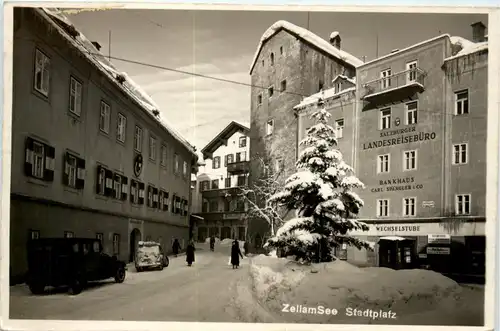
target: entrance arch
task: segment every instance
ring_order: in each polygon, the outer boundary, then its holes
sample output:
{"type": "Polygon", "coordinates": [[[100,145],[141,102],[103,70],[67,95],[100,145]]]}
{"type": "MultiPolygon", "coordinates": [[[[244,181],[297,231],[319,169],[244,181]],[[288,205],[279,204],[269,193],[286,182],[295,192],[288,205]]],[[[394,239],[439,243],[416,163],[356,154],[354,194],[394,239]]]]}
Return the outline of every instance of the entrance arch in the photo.
{"type": "Polygon", "coordinates": [[[135,255],[139,240],[140,242],[141,240],[141,233],[139,229],[135,228],[134,228],[130,234],[129,249],[129,262],[134,262],[135,258],[135,255]]]}

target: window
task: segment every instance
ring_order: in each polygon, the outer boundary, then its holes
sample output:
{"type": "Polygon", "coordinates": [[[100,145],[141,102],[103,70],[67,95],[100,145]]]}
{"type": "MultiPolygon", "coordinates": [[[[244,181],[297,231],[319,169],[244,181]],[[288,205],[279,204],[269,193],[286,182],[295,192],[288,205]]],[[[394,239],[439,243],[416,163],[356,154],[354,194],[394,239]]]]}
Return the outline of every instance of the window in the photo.
{"type": "Polygon", "coordinates": [[[152,136],[150,136],[149,139],[149,158],[154,161],[156,160],[156,138],[152,136]]]}
{"type": "Polygon", "coordinates": [[[269,120],[267,123],[266,129],[266,133],[267,135],[271,135],[273,133],[274,127],[274,120],[272,119],[273,120],[269,120]]]}
{"type": "Polygon", "coordinates": [[[225,156],[225,164],[224,164],[227,168],[227,165],[234,162],[234,156],[233,154],[229,154],[225,156]]]}
{"type": "Polygon", "coordinates": [[[153,207],[153,188],[150,184],[148,187],[148,189],[147,206],[149,207],[153,207]]]}
{"type": "Polygon", "coordinates": [[[140,195],[139,182],[135,181],[136,180],[131,180],[130,191],[130,201],[135,204],[139,204],[140,195]]]}
{"type": "Polygon", "coordinates": [[[380,74],[381,80],[381,88],[384,89],[389,88],[391,85],[391,81],[390,77],[392,73],[390,68],[385,70],[381,71],[381,76],[380,74]]]}
{"type": "Polygon", "coordinates": [[[324,84],[323,80],[319,80],[318,85],[318,92],[323,90],[324,86],[324,84]]]}
{"type": "Polygon", "coordinates": [[[38,230],[30,230],[29,233],[29,237],[31,240],[35,240],[40,238],[40,231],[38,230]]]}
{"type": "Polygon", "coordinates": [[[71,231],[64,231],[64,238],[72,238],[74,237],[74,233],[71,231]]]}
{"type": "Polygon", "coordinates": [[[141,152],[142,150],[142,141],[143,131],[141,127],[137,126],[135,126],[134,139],[134,148],[137,152],[141,152]]]}
{"type": "Polygon", "coordinates": [[[404,198],[403,201],[403,216],[416,216],[416,198],[410,197],[412,198],[404,198]]]}
{"type": "Polygon", "coordinates": [[[117,199],[121,199],[122,195],[122,179],[121,175],[115,174],[114,177],[113,186],[114,198],[117,199]]]}
{"type": "Polygon", "coordinates": [[[100,241],[102,244],[104,236],[103,233],[96,233],[96,239],[100,241]]]}
{"type": "Polygon", "coordinates": [[[117,140],[121,142],[125,142],[126,132],[126,118],[123,114],[119,113],[118,112],[117,125],[117,140]]]}
{"type": "Polygon", "coordinates": [[[406,114],[405,119],[406,125],[413,125],[417,124],[418,118],[418,104],[417,100],[412,102],[406,103],[405,108],[405,112],[406,114]]]}
{"type": "Polygon", "coordinates": [[[179,155],[175,153],[174,156],[174,171],[177,175],[178,174],[180,169],[178,168],[180,168],[179,159],[179,155]]]}
{"type": "Polygon", "coordinates": [[[381,130],[390,129],[391,125],[391,110],[390,108],[387,108],[380,110],[380,128],[381,130]]]}
{"type": "Polygon", "coordinates": [[[47,97],[49,96],[50,74],[50,58],[40,51],[41,50],[36,49],[35,60],[34,85],[35,90],[47,97]]]}
{"type": "Polygon", "coordinates": [[[272,97],[274,93],[274,87],[272,86],[268,88],[268,91],[269,97],[272,97]]]}
{"type": "Polygon", "coordinates": [[[183,176],[186,177],[187,177],[188,173],[188,165],[186,161],[183,161],[183,176]]]}
{"type": "Polygon", "coordinates": [[[231,177],[227,177],[226,179],[225,177],[225,188],[230,188],[231,186],[231,177]]]}
{"type": "Polygon", "coordinates": [[[460,194],[455,196],[455,211],[457,215],[469,215],[470,213],[470,207],[471,195],[469,194],[460,194]]]}
{"type": "Polygon", "coordinates": [[[209,202],[209,208],[210,212],[217,212],[218,210],[218,201],[214,200],[213,200],[209,202]]]}
{"type": "Polygon", "coordinates": [[[219,189],[219,180],[217,179],[213,180],[212,179],[211,188],[214,189],[219,189]]]}
{"type": "Polygon", "coordinates": [[[417,151],[415,150],[411,150],[413,151],[406,151],[404,152],[403,169],[406,171],[413,170],[417,169],[417,151]]]}
{"type": "Polygon", "coordinates": [[[262,96],[263,98],[262,94],[258,94],[257,98],[258,104],[259,105],[263,104],[262,103],[262,96]]]}
{"type": "Polygon", "coordinates": [[[340,120],[336,120],[335,122],[336,138],[338,139],[343,137],[344,119],[338,119],[340,120]]]}
{"type": "Polygon", "coordinates": [[[77,171],[77,158],[71,154],[67,154],[66,165],[65,173],[67,173],[68,179],[67,185],[71,187],[75,187],[76,185],[77,171]]]}
{"type": "Polygon", "coordinates": [[[209,181],[203,181],[201,186],[200,187],[202,191],[206,191],[210,189],[209,187],[210,183],[209,181]]]}
{"type": "Polygon", "coordinates": [[[115,255],[115,256],[120,254],[120,235],[115,233],[113,235],[113,255],[115,255]]]}
{"type": "Polygon", "coordinates": [[[461,91],[455,92],[455,115],[461,115],[468,114],[469,112],[468,90],[463,90],[461,91]]]}
{"type": "Polygon", "coordinates": [[[282,80],[280,84],[281,89],[281,93],[282,92],[286,91],[287,86],[287,82],[286,80],[282,80]]]}
{"type": "Polygon", "coordinates": [[[106,169],[102,167],[98,167],[98,178],[97,183],[98,187],[97,189],[97,193],[103,195],[105,194],[106,184],[107,184],[106,177],[106,169]]]}
{"type": "Polygon", "coordinates": [[[377,217],[385,217],[389,216],[389,200],[385,199],[380,199],[378,200],[377,201],[377,217]]]}
{"type": "Polygon", "coordinates": [[[105,132],[103,133],[109,134],[110,128],[110,119],[111,109],[109,105],[105,102],[101,100],[100,107],[100,118],[99,125],[100,131],[105,132]]]}
{"type": "Polygon", "coordinates": [[[280,46],[280,55],[283,55],[283,46],[280,46]]]}
{"type": "Polygon", "coordinates": [[[242,148],[247,146],[247,137],[240,137],[239,140],[239,147],[242,148]]]}
{"type": "Polygon", "coordinates": [[[246,176],[242,175],[241,175],[237,177],[237,184],[238,186],[242,186],[246,185],[246,176]]]}
{"type": "Polygon", "coordinates": [[[274,53],[271,53],[270,55],[270,59],[271,65],[274,65],[274,53]]]}
{"type": "Polygon", "coordinates": [[[213,163],[213,169],[219,169],[220,167],[220,160],[221,162],[220,156],[216,156],[215,158],[214,156],[213,163]]]}
{"type": "Polygon", "coordinates": [[[165,167],[167,164],[167,147],[166,145],[162,145],[161,148],[161,165],[165,167]]]}
{"type": "Polygon", "coordinates": [[[468,154],[467,147],[468,147],[467,143],[463,143],[461,144],[457,144],[453,145],[453,154],[454,152],[453,159],[453,163],[454,165],[465,164],[468,162],[468,154]]]}
{"type": "Polygon", "coordinates": [[[263,60],[261,62],[263,67],[265,65],[265,61],[263,60]]]}
{"type": "Polygon", "coordinates": [[[275,165],[275,172],[278,173],[282,171],[283,169],[284,171],[284,160],[282,158],[278,158],[277,160],[276,158],[275,165]]]}
{"type": "Polygon", "coordinates": [[[341,82],[337,82],[335,85],[335,93],[337,94],[341,92],[342,90],[342,86],[341,82]]]}
{"type": "Polygon", "coordinates": [[[406,64],[407,76],[407,83],[414,82],[417,80],[417,61],[411,61],[413,62],[409,62],[406,64]]]}
{"type": "Polygon", "coordinates": [[[73,77],[70,77],[70,90],[69,109],[72,113],[79,116],[81,115],[82,97],[82,84],[77,80],[73,77]]]}
{"type": "Polygon", "coordinates": [[[24,167],[25,175],[31,177],[50,182],[53,181],[54,176],[55,152],[55,148],[29,137],[26,138],[25,153],[25,162],[24,167]]]}
{"type": "Polygon", "coordinates": [[[379,155],[378,158],[377,169],[377,173],[388,173],[390,169],[389,165],[390,163],[390,154],[386,154],[382,155],[379,155]]]}
{"type": "Polygon", "coordinates": [[[236,153],[236,162],[241,162],[246,161],[246,152],[240,152],[236,153]]]}
{"type": "Polygon", "coordinates": [[[160,199],[161,203],[159,207],[164,211],[168,211],[169,202],[168,204],[169,193],[165,191],[161,191],[160,194],[160,199]]]}

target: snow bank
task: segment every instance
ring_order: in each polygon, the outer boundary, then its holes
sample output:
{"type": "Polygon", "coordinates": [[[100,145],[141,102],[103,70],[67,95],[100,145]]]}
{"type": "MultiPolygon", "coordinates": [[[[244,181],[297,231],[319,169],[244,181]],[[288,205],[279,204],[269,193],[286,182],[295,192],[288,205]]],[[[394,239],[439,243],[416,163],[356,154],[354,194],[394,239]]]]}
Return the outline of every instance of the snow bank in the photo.
{"type": "MultiPolygon", "coordinates": [[[[210,240],[211,238],[209,237],[207,238],[206,238],[205,242],[206,244],[210,244],[210,240]]],[[[220,243],[220,239],[216,237],[215,238],[215,244],[219,244],[220,243]]]]}
{"type": "Polygon", "coordinates": [[[343,261],[338,260],[334,262],[315,265],[305,265],[283,259],[260,255],[252,258],[250,270],[253,290],[258,300],[274,313],[282,316],[286,322],[303,323],[373,323],[420,324],[432,323],[456,325],[458,320],[464,320],[463,314],[475,314],[479,316],[483,308],[482,301],[470,303],[463,288],[454,281],[436,272],[418,269],[408,270],[396,270],[375,267],[359,268],[343,261]],[[314,307],[319,305],[338,309],[340,314],[336,316],[297,314],[287,314],[281,312],[284,303],[314,307]],[[356,318],[346,316],[344,312],[347,307],[353,308],[392,311],[397,313],[398,321],[376,320],[368,320],[362,317],[356,318]]]}

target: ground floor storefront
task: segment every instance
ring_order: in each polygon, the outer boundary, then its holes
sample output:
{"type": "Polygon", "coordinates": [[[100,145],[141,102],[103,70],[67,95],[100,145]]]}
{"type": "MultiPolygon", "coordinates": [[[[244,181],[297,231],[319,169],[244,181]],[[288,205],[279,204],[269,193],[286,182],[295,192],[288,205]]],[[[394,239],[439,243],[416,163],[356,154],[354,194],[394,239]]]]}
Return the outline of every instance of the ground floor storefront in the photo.
{"type": "Polygon", "coordinates": [[[339,257],[359,266],[377,266],[398,269],[425,268],[457,278],[484,279],[486,260],[486,246],[485,223],[484,219],[470,219],[459,222],[453,222],[453,226],[448,226],[452,223],[445,220],[434,221],[428,220],[416,220],[411,223],[385,223],[371,224],[367,222],[370,231],[352,234],[357,237],[372,243],[374,250],[359,250],[353,247],[347,247],[339,257]]]}
{"type": "Polygon", "coordinates": [[[239,220],[226,220],[222,221],[199,221],[196,227],[196,233],[195,237],[198,242],[205,242],[206,239],[213,236],[221,240],[226,239],[236,239],[240,241],[245,241],[247,234],[247,226],[245,221],[239,220]]]}
{"type": "Polygon", "coordinates": [[[11,282],[15,283],[22,282],[27,269],[26,247],[28,240],[51,237],[67,237],[96,238],[101,240],[105,254],[115,255],[121,260],[128,262],[133,261],[138,241],[143,240],[152,240],[160,242],[167,253],[171,251],[174,238],[178,239],[183,250],[189,238],[189,225],[176,225],[160,222],[136,219],[124,216],[108,213],[74,208],[55,203],[48,203],[20,197],[12,197],[10,212],[10,274],[11,282]]]}

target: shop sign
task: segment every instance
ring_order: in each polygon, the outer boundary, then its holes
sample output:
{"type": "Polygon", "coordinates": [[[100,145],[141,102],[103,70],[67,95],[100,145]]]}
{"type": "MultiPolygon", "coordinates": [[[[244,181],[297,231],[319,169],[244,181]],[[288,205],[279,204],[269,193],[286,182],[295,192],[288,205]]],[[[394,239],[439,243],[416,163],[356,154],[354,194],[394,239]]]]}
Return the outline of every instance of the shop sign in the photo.
{"type": "Polygon", "coordinates": [[[431,208],[435,206],[435,202],[433,201],[422,201],[422,207],[424,208],[429,207],[431,208]]]}
{"type": "Polygon", "coordinates": [[[389,131],[382,131],[379,136],[384,139],[370,141],[362,144],[363,150],[376,149],[384,147],[396,146],[397,145],[412,143],[422,142],[435,140],[437,136],[435,132],[416,132],[416,127],[407,127],[409,128],[400,129],[389,131]]]}
{"type": "Polygon", "coordinates": [[[427,254],[425,253],[419,253],[418,256],[420,259],[426,259],[427,258],[427,254]]]}
{"type": "MultiPolygon", "coordinates": [[[[485,222],[469,222],[463,223],[459,229],[450,229],[443,225],[443,221],[437,220],[435,222],[395,223],[389,221],[384,224],[369,224],[369,220],[366,224],[369,228],[368,231],[363,231],[359,230],[349,231],[350,235],[361,236],[423,236],[427,238],[429,234],[434,234],[456,236],[484,236],[486,231],[485,226],[485,222]]],[[[440,240],[445,240],[444,237],[440,237],[440,240]]],[[[432,236],[431,241],[436,239],[432,236]]]]}
{"type": "Polygon", "coordinates": [[[428,243],[431,244],[450,244],[451,242],[451,235],[445,234],[429,234],[428,237],[428,243]]]}
{"type": "Polygon", "coordinates": [[[450,255],[450,251],[451,251],[449,247],[427,247],[427,254],[442,255],[450,255]]]}
{"type": "Polygon", "coordinates": [[[371,190],[372,193],[385,192],[403,191],[412,190],[420,190],[424,188],[424,184],[417,184],[414,177],[398,177],[400,178],[395,178],[383,180],[379,180],[379,187],[373,187],[371,190]]]}

